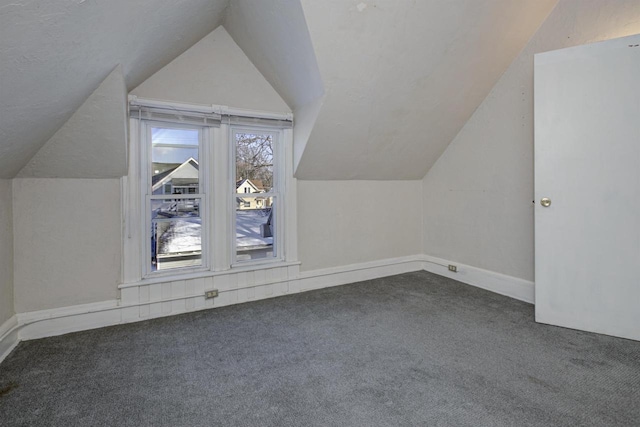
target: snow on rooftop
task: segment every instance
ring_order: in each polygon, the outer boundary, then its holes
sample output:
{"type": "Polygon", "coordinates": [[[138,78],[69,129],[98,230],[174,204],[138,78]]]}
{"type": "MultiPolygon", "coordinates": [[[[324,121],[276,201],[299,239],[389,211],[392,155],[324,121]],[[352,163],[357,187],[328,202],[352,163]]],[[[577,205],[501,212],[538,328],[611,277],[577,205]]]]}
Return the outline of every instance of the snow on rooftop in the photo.
{"type": "MultiPolygon", "coordinates": [[[[193,217],[195,218],[183,218],[172,221],[166,231],[164,231],[160,237],[159,254],[166,255],[180,253],[189,253],[201,251],[201,218],[193,217]]],[[[269,237],[265,238],[261,236],[260,226],[266,223],[269,215],[267,210],[261,210],[238,210],[236,213],[236,241],[237,247],[247,249],[253,247],[261,247],[273,245],[273,238],[269,237]]]]}

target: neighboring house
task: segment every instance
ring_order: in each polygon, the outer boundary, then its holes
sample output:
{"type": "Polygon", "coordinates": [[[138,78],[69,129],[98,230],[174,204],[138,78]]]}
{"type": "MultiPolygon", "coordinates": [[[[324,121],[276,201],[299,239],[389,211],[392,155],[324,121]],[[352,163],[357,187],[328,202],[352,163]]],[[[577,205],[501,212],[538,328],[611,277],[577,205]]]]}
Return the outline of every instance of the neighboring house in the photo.
{"type": "MultiPolygon", "coordinates": [[[[262,197],[252,197],[240,198],[237,198],[237,209],[245,210],[248,209],[263,209],[271,206],[271,199],[262,197]]],[[[241,179],[236,182],[236,193],[244,194],[266,193],[261,180],[257,180],[241,179]]]]}
{"type": "Polygon", "coordinates": [[[236,182],[236,193],[261,193],[265,191],[262,185],[262,181],[258,180],[254,180],[244,179],[241,178],[240,180],[236,182]]]}
{"type": "Polygon", "coordinates": [[[199,173],[199,164],[195,159],[191,158],[181,164],[157,174],[152,177],[152,195],[175,194],[197,194],[199,191],[198,185],[199,173]]]}

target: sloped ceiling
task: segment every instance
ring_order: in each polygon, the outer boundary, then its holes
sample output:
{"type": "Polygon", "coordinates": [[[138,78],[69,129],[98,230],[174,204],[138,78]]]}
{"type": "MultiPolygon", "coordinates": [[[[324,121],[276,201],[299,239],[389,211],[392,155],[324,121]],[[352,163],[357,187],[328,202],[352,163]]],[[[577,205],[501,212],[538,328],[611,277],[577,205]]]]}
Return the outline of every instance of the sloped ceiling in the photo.
{"type": "Polygon", "coordinates": [[[515,57],[556,4],[557,0],[322,0],[232,0],[223,24],[241,48],[294,111],[296,122],[294,156],[297,177],[304,179],[421,179],[455,136],[515,57]]]}
{"type": "Polygon", "coordinates": [[[54,134],[17,175],[19,177],[65,178],[116,178],[127,175],[128,169],[127,136],[127,93],[121,67],[117,66],[109,75],[78,109],[64,125],[54,134]]]}
{"type": "Polygon", "coordinates": [[[121,63],[127,90],[131,90],[223,23],[237,44],[297,115],[296,176],[306,179],[421,179],[468,119],[522,47],[552,9],[557,0],[189,0],[13,0],[0,0],[0,178],[12,178],[66,121],[116,66],[121,63]]]}
{"type": "Polygon", "coordinates": [[[557,0],[421,0],[417,1],[365,0],[301,0],[326,94],[295,174],[302,179],[421,179],[435,162],[555,5],[557,0]]]}
{"type": "Polygon", "coordinates": [[[300,0],[232,0],[229,5],[223,25],[265,78],[287,103],[294,112],[295,119],[294,134],[294,167],[297,167],[317,118],[325,92],[317,61],[300,0]]]}
{"type": "Polygon", "coordinates": [[[221,24],[228,0],[112,0],[108,1],[86,0],[0,0],[0,178],[12,178],[71,116],[118,64],[122,64],[127,89],[132,89],[221,24]]]}
{"type": "Polygon", "coordinates": [[[231,0],[223,24],[232,37],[254,64],[292,109],[309,104],[322,95],[324,91],[322,82],[300,0],[231,0]]]}

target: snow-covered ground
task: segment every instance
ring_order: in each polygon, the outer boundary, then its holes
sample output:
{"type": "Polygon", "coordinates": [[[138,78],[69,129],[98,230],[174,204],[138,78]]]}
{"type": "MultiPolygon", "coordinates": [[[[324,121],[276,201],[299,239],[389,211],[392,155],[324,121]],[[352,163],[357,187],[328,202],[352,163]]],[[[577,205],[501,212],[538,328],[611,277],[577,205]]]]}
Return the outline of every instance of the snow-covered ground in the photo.
{"type": "Polygon", "coordinates": [[[261,235],[260,225],[267,222],[269,215],[268,210],[236,210],[236,238],[238,248],[246,248],[254,246],[267,246],[273,244],[273,237],[264,238],[261,235]]]}
{"type": "MultiPolygon", "coordinates": [[[[163,255],[201,251],[201,219],[195,217],[175,220],[167,223],[167,229],[161,232],[159,239],[160,243],[158,252],[163,255]]],[[[267,222],[269,214],[266,210],[238,210],[236,213],[236,239],[238,248],[248,249],[252,247],[261,247],[273,245],[273,237],[264,238],[261,236],[260,225],[267,222]]]]}
{"type": "Polygon", "coordinates": [[[201,251],[201,218],[193,218],[191,219],[182,219],[170,222],[167,229],[159,237],[160,242],[158,252],[162,255],[180,253],[187,253],[201,251]]]}

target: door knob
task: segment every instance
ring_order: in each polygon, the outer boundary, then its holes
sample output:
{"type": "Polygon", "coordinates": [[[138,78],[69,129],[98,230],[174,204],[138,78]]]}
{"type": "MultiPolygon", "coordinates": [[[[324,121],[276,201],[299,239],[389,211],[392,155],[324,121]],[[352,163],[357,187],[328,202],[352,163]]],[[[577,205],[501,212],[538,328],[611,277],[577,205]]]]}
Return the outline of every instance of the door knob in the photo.
{"type": "Polygon", "coordinates": [[[546,198],[542,198],[540,202],[543,207],[549,207],[551,205],[551,201],[550,199],[545,197],[546,198]]]}

